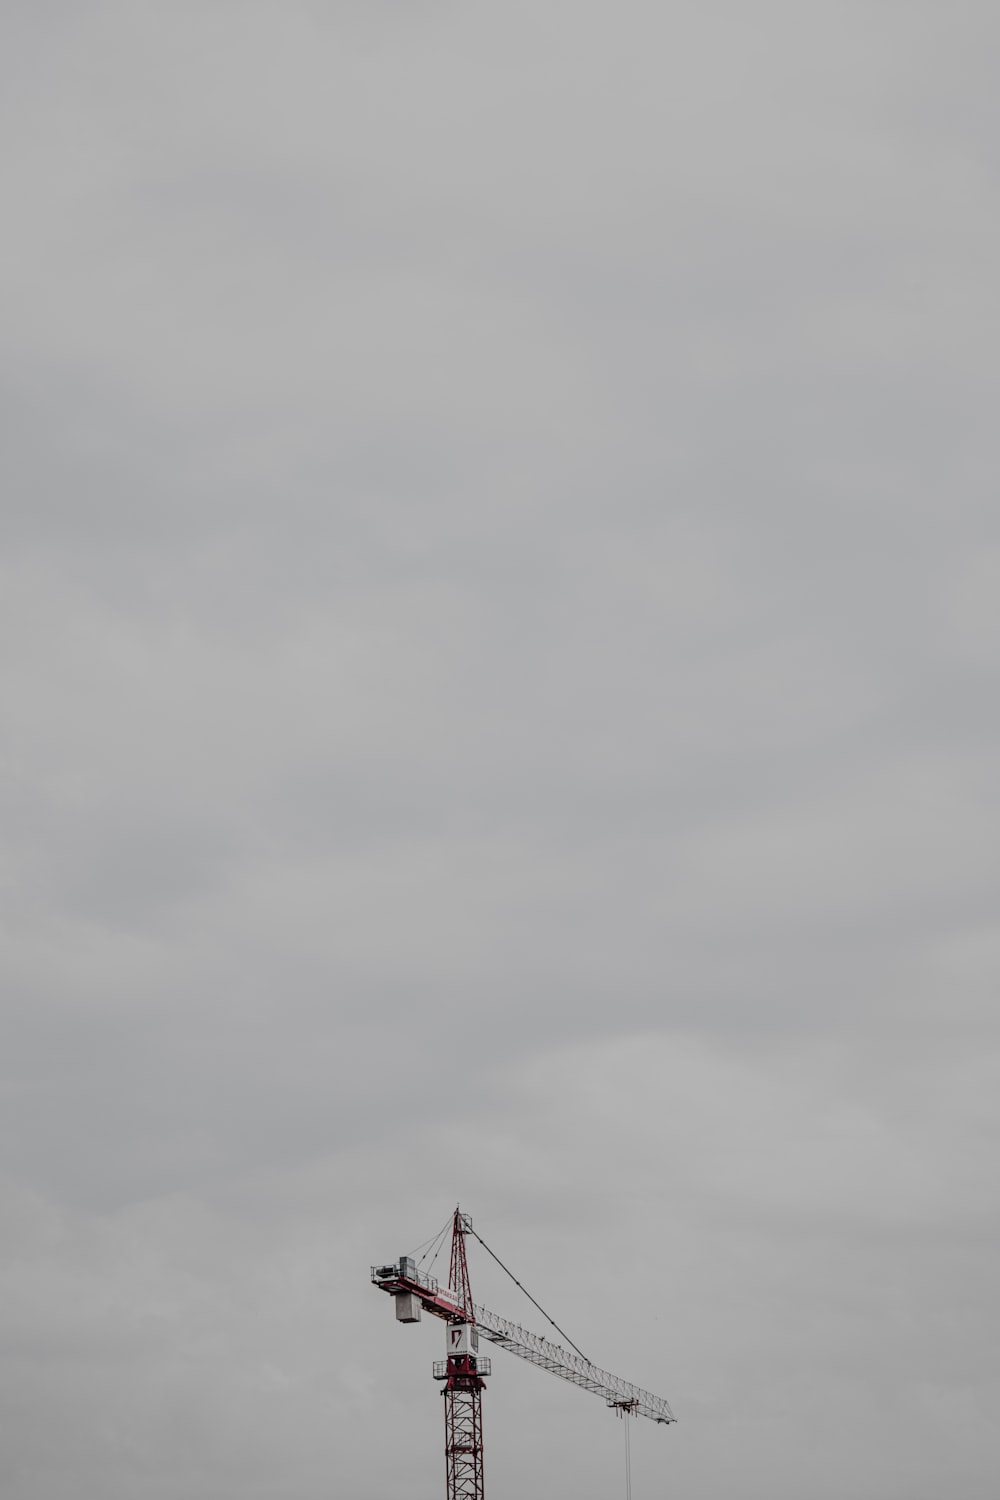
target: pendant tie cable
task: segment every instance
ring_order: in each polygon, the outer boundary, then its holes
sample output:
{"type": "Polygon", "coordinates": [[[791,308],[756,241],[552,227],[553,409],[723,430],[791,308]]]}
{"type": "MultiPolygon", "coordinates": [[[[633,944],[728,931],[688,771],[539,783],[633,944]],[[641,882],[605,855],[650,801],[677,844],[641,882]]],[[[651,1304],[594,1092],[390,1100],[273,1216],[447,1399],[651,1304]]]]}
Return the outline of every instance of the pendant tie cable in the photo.
{"type": "Polygon", "coordinates": [[[422,1267],[433,1249],[433,1255],[427,1268],[427,1275],[432,1271],[445,1242],[445,1238],[451,1226],[453,1220],[449,1219],[438,1233],[417,1247],[412,1253],[412,1257],[416,1260],[419,1255],[418,1265],[422,1267]]]}
{"type": "Polygon", "coordinates": [[[430,1252],[431,1248],[444,1237],[451,1225],[450,1218],[443,1227],[435,1234],[420,1244],[410,1253],[414,1259],[420,1256],[421,1262],[430,1252]]]}
{"type": "Polygon", "coordinates": [[[479,1234],[470,1226],[467,1231],[474,1237],[548,1322],[581,1358],[591,1363],[588,1358],[541,1306],[509,1269],[483,1240],[479,1234]]]}

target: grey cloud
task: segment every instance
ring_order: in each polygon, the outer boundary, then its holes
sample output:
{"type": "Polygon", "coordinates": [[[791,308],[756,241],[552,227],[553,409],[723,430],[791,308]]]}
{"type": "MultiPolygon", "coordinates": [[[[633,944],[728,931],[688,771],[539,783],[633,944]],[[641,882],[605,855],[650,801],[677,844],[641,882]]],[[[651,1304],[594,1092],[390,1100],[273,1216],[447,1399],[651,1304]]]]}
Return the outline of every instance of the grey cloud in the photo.
{"type": "MultiPolygon", "coordinates": [[[[595,1358],[672,1398],[678,1429],[635,1433],[635,1493],[987,1497],[995,1491],[991,1161],[995,1153],[998,540],[995,509],[996,13],[986,4],[673,6],[387,4],[14,6],[6,20],[2,582],[4,894],[3,1134],[5,1493],[18,1500],[79,1494],[436,1496],[441,1486],[434,1330],[397,1328],[364,1269],[429,1235],[456,1199],[595,1358]]],[[[621,1481],[621,1430],[583,1395],[498,1359],[487,1411],[490,1493],[605,1494],[621,1481]]],[[[487,1263],[475,1263],[482,1300],[533,1322],[487,1263]]]]}

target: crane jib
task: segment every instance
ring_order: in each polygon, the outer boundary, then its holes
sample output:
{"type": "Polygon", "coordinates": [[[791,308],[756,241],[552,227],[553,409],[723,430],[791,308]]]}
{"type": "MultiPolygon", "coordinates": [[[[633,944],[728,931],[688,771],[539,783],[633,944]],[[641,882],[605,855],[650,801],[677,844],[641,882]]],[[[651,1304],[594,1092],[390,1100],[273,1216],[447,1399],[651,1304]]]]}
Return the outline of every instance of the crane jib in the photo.
{"type": "Polygon", "coordinates": [[[576,1385],[603,1397],[609,1406],[627,1410],[665,1425],[676,1420],[666,1400],[659,1397],[597,1367],[587,1360],[491,1312],[477,1304],[474,1309],[476,1325],[483,1336],[527,1361],[547,1370],[576,1385]]]}
{"type": "MultiPolygon", "coordinates": [[[[667,1424],[676,1420],[666,1400],[599,1368],[586,1359],[476,1304],[474,1308],[474,1321],[482,1336],[519,1357],[603,1398],[608,1406],[646,1417],[658,1423],[667,1424]]],[[[418,1321],[421,1310],[450,1322],[464,1321],[457,1295],[449,1288],[441,1287],[436,1279],[419,1271],[411,1257],[403,1256],[398,1263],[370,1268],[372,1283],[396,1298],[397,1317],[406,1322],[418,1321]]]]}

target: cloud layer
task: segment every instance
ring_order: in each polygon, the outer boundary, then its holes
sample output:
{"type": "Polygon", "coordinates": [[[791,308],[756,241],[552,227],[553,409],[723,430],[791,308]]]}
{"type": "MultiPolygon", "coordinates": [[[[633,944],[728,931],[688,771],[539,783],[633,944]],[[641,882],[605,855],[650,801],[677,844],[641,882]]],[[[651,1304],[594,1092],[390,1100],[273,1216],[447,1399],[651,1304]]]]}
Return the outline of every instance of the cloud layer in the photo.
{"type": "MultiPolygon", "coordinates": [[[[995,500],[998,208],[993,6],[619,4],[215,3],[12,6],[4,23],[3,676],[4,949],[1,1388],[9,1419],[0,1473],[9,1500],[274,1495],[429,1500],[443,1487],[435,1330],[400,1328],[366,1284],[366,1266],[424,1240],[460,1198],[485,1237],[598,1362],[670,1398],[678,1427],[633,1432],[634,1495],[988,1499],[996,1492],[994,1274],[998,1071],[997,783],[1000,539],[995,500]]],[[[486,1413],[490,1493],[602,1497],[623,1483],[622,1429],[585,1395],[498,1355],[486,1413]]],[[[476,1296],[532,1327],[532,1310],[477,1260],[476,1296]]]]}

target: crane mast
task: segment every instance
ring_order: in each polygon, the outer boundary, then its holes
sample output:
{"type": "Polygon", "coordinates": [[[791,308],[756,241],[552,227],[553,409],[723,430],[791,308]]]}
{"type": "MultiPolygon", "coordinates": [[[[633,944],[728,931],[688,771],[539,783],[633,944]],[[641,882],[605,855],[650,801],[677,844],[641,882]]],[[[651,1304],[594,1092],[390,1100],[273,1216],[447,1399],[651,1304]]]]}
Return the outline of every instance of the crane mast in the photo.
{"type": "Polygon", "coordinates": [[[447,1355],[445,1361],[435,1363],[434,1378],[444,1381],[446,1480],[446,1500],[484,1500],[484,1479],[481,1399],[489,1363],[486,1359],[481,1367],[464,1238],[472,1222],[456,1208],[453,1221],[449,1281],[457,1302],[455,1317],[447,1325],[447,1355]]]}
{"type": "Polygon", "coordinates": [[[446,1500],[484,1500],[484,1478],[481,1400],[486,1378],[491,1374],[491,1360],[479,1354],[479,1334],[522,1358],[600,1396],[620,1415],[640,1415],[665,1424],[676,1420],[666,1400],[596,1367],[578,1351],[572,1352],[537,1335],[473,1302],[466,1253],[466,1235],[473,1233],[471,1219],[457,1207],[451,1222],[451,1249],[448,1287],[442,1287],[435,1278],[419,1269],[413,1256],[401,1256],[399,1262],[371,1268],[372,1283],[393,1296],[397,1320],[406,1323],[419,1322],[424,1311],[446,1322],[446,1358],[434,1362],[433,1377],[442,1382],[445,1412],[446,1500]]]}

